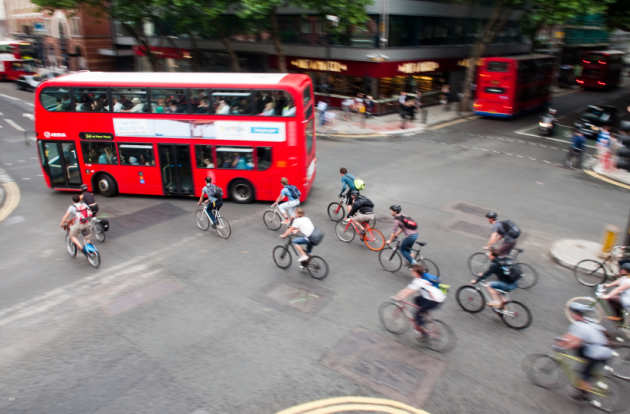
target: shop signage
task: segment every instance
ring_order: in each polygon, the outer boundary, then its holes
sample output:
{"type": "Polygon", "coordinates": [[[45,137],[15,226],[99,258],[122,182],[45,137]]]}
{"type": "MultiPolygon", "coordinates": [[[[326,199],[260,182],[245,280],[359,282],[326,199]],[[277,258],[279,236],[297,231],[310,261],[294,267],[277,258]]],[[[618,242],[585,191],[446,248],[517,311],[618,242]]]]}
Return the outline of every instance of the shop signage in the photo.
{"type": "Polygon", "coordinates": [[[300,69],[313,70],[323,71],[338,72],[342,72],[348,70],[347,65],[336,61],[325,61],[319,60],[301,59],[291,60],[290,64],[300,69]]]}
{"type": "Polygon", "coordinates": [[[79,135],[81,139],[86,140],[113,140],[114,136],[110,133],[102,133],[84,132],[80,132],[79,135]]]}
{"type": "Polygon", "coordinates": [[[400,64],[398,67],[399,72],[411,74],[411,73],[428,72],[433,72],[437,70],[440,66],[438,62],[430,61],[424,61],[422,62],[413,62],[400,64]]]}

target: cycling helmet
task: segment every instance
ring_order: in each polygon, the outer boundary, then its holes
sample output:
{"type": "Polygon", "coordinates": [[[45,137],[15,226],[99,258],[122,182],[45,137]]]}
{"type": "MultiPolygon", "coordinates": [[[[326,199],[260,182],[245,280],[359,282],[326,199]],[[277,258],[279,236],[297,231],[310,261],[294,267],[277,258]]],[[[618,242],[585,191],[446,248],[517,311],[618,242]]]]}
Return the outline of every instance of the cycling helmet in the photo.
{"type": "Polygon", "coordinates": [[[491,219],[497,219],[498,215],[496,212],[492,211],[491,211],[486,214],[486,218],[491,219]]]}
{"type": "Polygon", "coordinates": [[[621,270],[627,270],[625,271],[630,272],[630,261],[626,261],[625,263],[621,264],[620,269],[621,270]]]}
{"type": "Polygon", "coordinates": [[[583,315],[593,310],[590,306],[580,303],[574,302],[572,303],[571,303],[569,307],[570,311],[578,314],[583,315]]]}
{"type": "Polygon", "coordinates": [[[394,211],[395,213],[399,214],[401,211],[402,210],[400,205],[396,204],[390,206],[390,210],[394,211]]]}
{"type": "Polygon", "coordinates": [[[88,190],[88,186],[85,184],[81,184],[80,188],[80,192],[81,191],[83,192],[88,190]]]}
{"type": "Polygon", "coordinates": [[[350,192],[350,196],[353,196],[358,197],[360,195],[359,191],[355,190],[351,190],[350,192]]]}
{"type": "Polygon", "coordinates": [[[211,183],[212,181],[212,177],[208,176],[205,178],[206,183],[211,183]]]}

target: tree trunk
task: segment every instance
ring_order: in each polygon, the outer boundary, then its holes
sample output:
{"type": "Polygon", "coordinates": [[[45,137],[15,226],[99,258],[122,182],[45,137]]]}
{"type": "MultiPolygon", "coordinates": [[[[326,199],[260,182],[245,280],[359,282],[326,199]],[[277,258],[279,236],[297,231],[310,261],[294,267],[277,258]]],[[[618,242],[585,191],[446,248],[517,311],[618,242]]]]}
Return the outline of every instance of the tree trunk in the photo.
{"type": "Polygon", "coordinates": [[[149,40],[147,37],[140,34],[141,32],[136,30],[132,25],[128,24],[122,23],[123,27],[131,34],[139,45],[143,48],[150,65],[151,71],[155,71],[158,65],[157,57],[152,53],[149,40]]]}
{"type": "Polygon", "coordinates": [[[231,64],[232,70],[236,72],[240,72],[241,70],[240,63],[237,55],[232,45],[231,40],[227,37],[223,37],[222,36],[221,41],[223,44],[231,59],[231,64]]]}
{"type": "Polygon", "coordinates": [[[278,68],[280,72],[284,73],[288,72],[287,68],[285,55],[280,39],[279,26],[276,12],[275,8],[271,10],[270,18],[271,26],[271,34],[276,51],[278,64],[278,68]]]}

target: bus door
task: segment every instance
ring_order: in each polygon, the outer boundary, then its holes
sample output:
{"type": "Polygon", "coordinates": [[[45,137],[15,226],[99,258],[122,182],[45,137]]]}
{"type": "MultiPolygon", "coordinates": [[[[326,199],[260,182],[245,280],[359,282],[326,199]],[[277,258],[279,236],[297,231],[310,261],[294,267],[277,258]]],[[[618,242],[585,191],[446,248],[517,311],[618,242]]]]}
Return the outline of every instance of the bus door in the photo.
{"type": "Polygon", "coordinates": [[[162,180],[165,195],[194,195],[190,153],[190,149],[188,145],[169,144],[158,144],[158,149],[162,180]]]}
{"type": "Polygon", "coordinates": [[[79,167],[75,143],[70,141],[62,141],[58,142],[52,141],[40,141],[40,146],[41,160],[44,169],[49,176],[52,187],[78,187],[82,184],[82,180],[79,167]]]}

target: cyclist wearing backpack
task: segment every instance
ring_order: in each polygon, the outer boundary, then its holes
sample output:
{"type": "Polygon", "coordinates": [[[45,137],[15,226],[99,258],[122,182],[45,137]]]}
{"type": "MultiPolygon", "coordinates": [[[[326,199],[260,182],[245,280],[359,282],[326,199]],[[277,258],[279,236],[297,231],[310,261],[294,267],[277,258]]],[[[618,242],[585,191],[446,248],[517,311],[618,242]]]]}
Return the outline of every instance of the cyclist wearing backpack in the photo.
{"type": "Polygon", "coordinates": [[[423,337],[425,333],[422,327],[424,323],[424,316],[431,310],[436,308],[444,302],[446,296],[442,290],[435,286],[435,282],[429,280],[424,276],[427,275],[425,267],[421,264],[416,264],[411,267],[411,272],[414,278],[410,284],[398,292],[392,299],[399,301],[404,300],[412,294],[418,294],[413,301],[419,307],[415,315],[416,329],[423,337]]]}
{"type": "Polygon", "coordinates": [[[222,207],[223,203],[222,199],[223,195],[223,192],[221,188],[215,184],[212,183],[212,179],[209,175],[206,179],[206,185],[202,189],[201,195],[197,205],[201,205],[205,196],[208,198],[208,203],[206,207],[206,211],[211,221],[212,227],[216,229],[216,219],[214,215],[214,210],[218,211],[222,207]]]}
{"type": "Polygon", "coordinates": [[[88,187],[85,183],[80,186],[81,195],[83,203],[84,202],[89,206],[93,214],[93,216],[96,216],[99,210],[99,206],[96,202],[94,194],[92,192],[88,191],[88,187]]]}
{"type": "Polygon", "coordinates": [[[72,199],[73,203],[71,204],[62,218],[59,226],[63,228],[69,227],[69,235],[72,241],[80,251],[87,255],[79,239],[79,235],[84,232],[88,233],[84,237],[85,242],[89,244],[90,230],[90,220],[92,216],[92,212],[87,204],[81,201],[81,194],[73,194],[72,199]]]}
{"type": "Polygon", "coordinates": [[[361,228],[363,233],[365,230],[364,224],[375,218],[375,214],[373,211],[374,206],[373,202],[366,197],[359,194],[359,191],[355,190],[349,191],[352,202],[351,210],[348,213],[348,218],[352,218],[361,228]]]}
{"type": "Polygon", "coordinates": [[[481,281],[494,274],[499,279],[490,283],[487,288],[493,300],[487,306],[496,307],[503,307],[503,301],[501,297],[495,289],[499,289],[508,292],[518,288],[518,281],[521,276],[520,269],[511,262],[511,259],[499,256],[496,248],[491,248],[488,256],[491,261],[489,268],[483,274],[478,275],[477,279],[473,279],[471,283],[476,284],[481,281]]]}
{"type": "Polygon", "coordinates": [[[488,249],[502,239],[502,243],[496,251],[497,256],[507,256],[516,245],[516,241],[521,232],[517,225],[511,220],[507,220],[497,221],[498,215],[496,212],[491,211],[486,214],[486,217],[492,226],[492,233],[485,248],[488,249]]]}
{"type": "Polygon", "coordinates": [[[276,201],[271,205],[275,207],[277,205],[284,219],[283,223],[286,224],[294,217],[296,208],[300,205],[300,198],[301,194],[298,188],[294,185],[290,185],[286,177],[282,177],[281,180],[283,187],[276,201]],[[288,198],[286,202],[279,203],[284,197],[288,198]]]}
{"type": "Polygon", "coordinates": [[[288,228],[280,237],[285,238],[292,234],[301,233],[303,237],[295,237],[292,241],[300,255],[299,260],[301,266],[303,267],[304,262],[307,262],[314,246],[318,245],[323,240],[323,234],[319,229],[315,227],[310,218],[306,217],[302,208],[298,207],[296,210],[296,217],[288,228]]]}
{"type": "Polygon", "coordinates": [[[339,171],[341,175],[341,180],[342,186],[338,197],[343,197],[345,191],[347,210],[348,212],[352,203],[351,197],[350,193],[354,190],[358,190],[355,186],[355,177],[351,174],[350,174],[346,168],[342,167],[339,171]]]}
{"type": "Polygon", "coordinates": [[[400,205],[393,205],[389,207],[395,223],[391,234],[386,244],[389,244],[402,233],[404,233],[406,237],[402,242],[400,246],[400,251],[410,265],[414,265],[418,263],[411,256],[411,249],[418,237],[417,223],[409,217],[403,215],[402,210],[400,205]]]}

